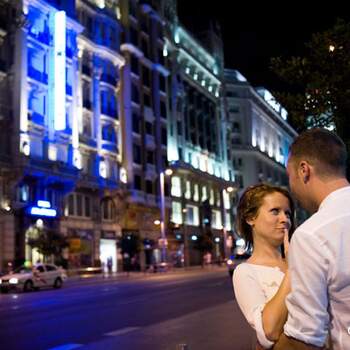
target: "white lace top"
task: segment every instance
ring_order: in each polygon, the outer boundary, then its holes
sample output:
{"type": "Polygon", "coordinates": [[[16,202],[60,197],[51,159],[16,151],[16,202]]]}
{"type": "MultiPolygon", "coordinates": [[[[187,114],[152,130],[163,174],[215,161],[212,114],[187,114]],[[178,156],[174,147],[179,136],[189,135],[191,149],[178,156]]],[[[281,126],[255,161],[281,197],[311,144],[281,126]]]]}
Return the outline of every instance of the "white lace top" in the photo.
{"type": "Polygon", "coordinates": [[[243,263],[238,265],[233,274],[233,284],[237,302],[241,310],[248,322],[256,332],[257,338],[261,346],[267,349],[273,346],[275,344],[266,338],[262,324],[262,312],[266,303],[275,295],[284,277],[284,273],[277,267],[271,267],[247,263],[243,263]]]}

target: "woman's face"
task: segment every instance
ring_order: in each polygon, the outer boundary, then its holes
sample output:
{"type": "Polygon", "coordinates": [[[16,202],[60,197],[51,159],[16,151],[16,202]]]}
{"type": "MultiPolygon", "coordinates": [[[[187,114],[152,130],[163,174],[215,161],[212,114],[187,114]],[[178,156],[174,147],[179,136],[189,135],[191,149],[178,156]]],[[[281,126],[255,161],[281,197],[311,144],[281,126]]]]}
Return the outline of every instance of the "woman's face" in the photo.
{"type": "Polygon", "coordinates": [[[289,230],[291,226],[291,212],[289,199],[279,192],[275,192],[265,196],[262,204],[258,211],[257,216],[253,219],[247,221],[248,224],[252,226],[254,244],[257,239],[269,242],[275,246],[280,246],[283,242],[284,234],[286,229],[289,230]]]}

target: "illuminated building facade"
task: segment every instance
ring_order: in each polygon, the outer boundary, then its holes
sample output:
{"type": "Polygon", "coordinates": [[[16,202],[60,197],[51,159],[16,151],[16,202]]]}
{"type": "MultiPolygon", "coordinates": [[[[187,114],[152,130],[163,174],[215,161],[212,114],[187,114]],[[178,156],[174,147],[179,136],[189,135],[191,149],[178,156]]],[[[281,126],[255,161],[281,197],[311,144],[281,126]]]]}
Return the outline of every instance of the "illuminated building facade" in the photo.
{"type": "Polygon", "coordinates": [[[8,248],[1,257],[3,266],[9,261],[35,261],[43,257],[28,246],[27,241],[35,236],[40,228],[59,232],[67,236],[70,246],[65,255],[71,267],[92,266],[101,258],[102,242],[108,249],[114,244],[113,258],[117,267],[116,239],[121,230],[115,212],[119,202],[121,163],[120,119],[123,113],[118,102],[120,71],[125,61],[119,52],[120,29],[115,2],[57,1],[26,0],[13,3],[9,10],[18,22],[9,20],[9,29],[1,47],[7,70],[1,77],[1,101],[12,101],[12,108],[1,114],[2,132],[10,138],[10,170],[5,177],[6,168],[2,168],[2,210],[0,220],[2,240],[8,248]]]}
{"type": "Polygon", "coordinates": [[[197,242],[203,235],[210,234],[214,243],[213,258],[219,259],[224,256],[225,242],[232,228],[232,194],[227,189],[234,191],[234,177],[233,168],[227,163],[226,140],[226,118],[223,108],[222,83],[223,69],[223,47],[218,29],[211,28],[199,41],[178,22],[175,3],[170,1],[165,4],[163,10],[167,25],[166,42],[164,52],[170,65],[172,94],[169,100],[170,115],[169,122],[168,159],[174,171],[171,181],[171,190],[172,204],[171,221],[176,229],[176,237],[182,241],[184,245],[186,263],[198,263],[202,257],[195,248],[197,242]]]}
{"type": "Polygon", "coordinates": [[[243,187],[260,180],[284,185],[286,180],[283,164],[288,146],[295,134],[284,119],[278,105],[267,102],[268,92],[254,89],[234,71],[223,71],[223,47],[218,28],[212,27],[203,37],[195,37],[178,22],[175,0],[138,1],[134,0],[20,0],[1,7],[0,36],[0,271],[10,261],[18,263],[26,259],[33,262],[43,257],[26,243],[43,229],[60,232],[68,239],[69,247],[63,254],[70,268],[97,266],[112,258],[114,271],[121,269],[122,257],[116,244],[124,238],[134,237],[140,244],[142,250],[136,257],[136,266],[142,269],[152,262],[159,262],[162,245],[167,243],[168,259],[179,264],[198,264],[201,260],[197,242],[208,234],[214,243],[214,258],[223,257],[228,251],[233,228],[234,201],[238,184],[243,187]],[[169,167],[173,175],[163,177],[169,167]],[[166,234],[167,241],[159,239],[166,234]]]}
{"type": "Polygon", "coordinates": [[[263,88],[253,88],[241,73],[235,70],[225,69],[225,102],[228,119],[227,150],[227,156],[235,171],[235,178],[240,190],[259,182],[265,182],[274,185],[288,186],[288,179],[286,174],[285,165],[287,159],[289,146],[298,133],[287,123],[287,112],[274,98],[269,91],[263,88]]]}
{"type": "Polygon", "coordinates": [[[157,6],[152,6],[133,0],[120,0],[121,20],[124,30],[123,41],[121,48],[125,61],[122,78],[123,84],[123,100],[125,116],[122,133],[125,144],[123,151],[123,167],[127,175],[128,195],[126,199],[127,207],[122,220],[124,237],[133,236],[140,240],[143,248],[139,257],[141,268],[150,264],[152,260],[159,261],[160,257],[159,241],[161,226],[161,205],[165,207],[165,222],[169,216],[170,200],[168,186],[169,180],[166,176],[164,188],[161,188],[160,175],[167,167],[168,120],[169,72],[165,65],[165,61],[163,53],[164,41],[164,26],[163,21],[156,10],[157,6]],[[164,196],[160,195],[164,189],[164,196]]]}

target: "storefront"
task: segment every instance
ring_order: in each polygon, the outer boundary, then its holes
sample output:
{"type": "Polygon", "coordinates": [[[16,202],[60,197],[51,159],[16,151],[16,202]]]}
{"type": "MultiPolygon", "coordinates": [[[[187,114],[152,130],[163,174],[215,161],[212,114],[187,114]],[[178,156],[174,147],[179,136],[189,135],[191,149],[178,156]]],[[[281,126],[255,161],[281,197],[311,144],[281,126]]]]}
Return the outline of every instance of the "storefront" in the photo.
{"type": "Polygon", "coordinates": [[[99,252],[100,250],[100,259],[102,268],[104,272],[115,272],[119,271],[118,262],[118,253],[117,242],[115,232],[111,231],[102,231],[101,234],[99,252]]]}

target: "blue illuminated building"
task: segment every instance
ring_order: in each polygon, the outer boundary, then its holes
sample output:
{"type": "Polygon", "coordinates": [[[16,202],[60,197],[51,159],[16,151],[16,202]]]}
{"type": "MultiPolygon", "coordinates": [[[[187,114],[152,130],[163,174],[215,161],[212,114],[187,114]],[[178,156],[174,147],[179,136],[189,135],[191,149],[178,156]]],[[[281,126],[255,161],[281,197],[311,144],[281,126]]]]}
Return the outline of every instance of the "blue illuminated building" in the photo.
{"type": "MultiPolygon", "coordinates": [[[[268,92],[254,89],[246,82],[239,81],[237,74],[223,69],[223,48],[219,28],[212,26],[205,35],[199,38],[182,26],[177,16],[176,0],[19,0],[5,2],[0,11],[0,272],[10,262],[20,263],[26,260],[34,262],[43,257],[26,243],[43,229],[58,232],[67,237],[69,246],[63,253],[69,268],[84,268],[90,266],[106,266],[112,257],[114,271],[121,270],[122,254],[117,244],[124,237],[141,242],[142,250],[135,258],[137,269],[144,269],[151,261],[160,262],[161,230],[158,224],[163,216],[169,257],[177,257],[177,264],[199,264],[201,257],[195,247],[195,239],[209,232],[213,234],[214,258],[227,256],[230,240],[233,236],[234,202],[243,178],[247,176],[239,162],[243,151],[251,153],[251,160],[263,158],[282,179],[284,171],[282,157],[295,133],[286,122],[282,107],[268,102],[268,92]],[[255,106],[245,114],[234,112],[237,103],[255,106]],[[264,140],[272,135],[281,141],[268,146],[264,140]],[[164,188],[161,174],[170,168],[174,173],[165,177],[164,188]],[[235,96],[241,92],[250,95],[245,99],[235,96]],[[272,125],[278,131],[269,133],[267,125],[272,125]],[[240,136],[241,145],[235,143],[240,136]],[[252,116],[258,110],[259,117],[252,116]]],[[[264,165],[264,177],[269,178],[268,167],[264,165]]]]}

